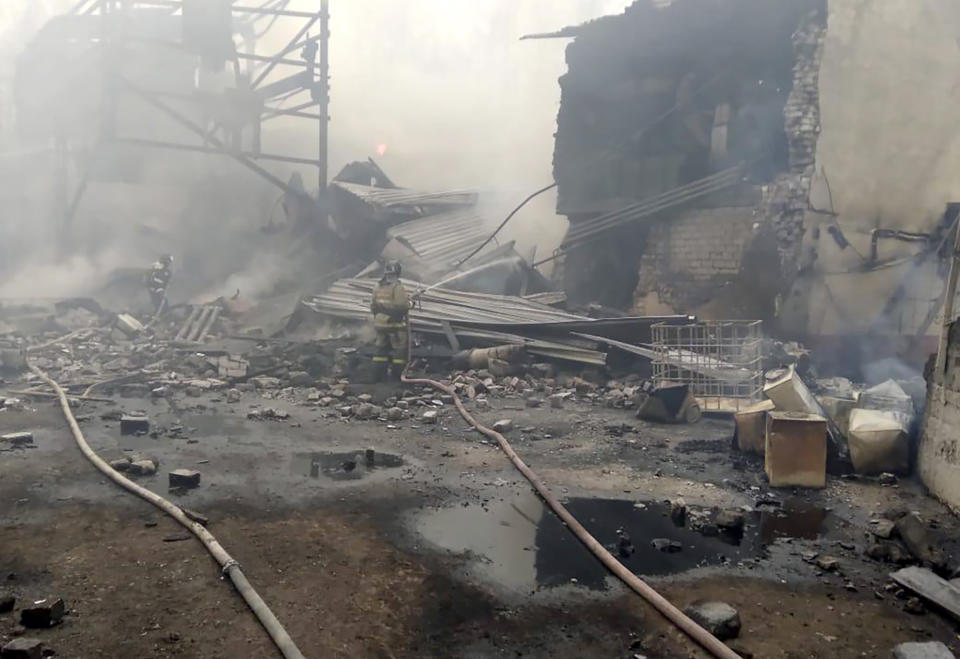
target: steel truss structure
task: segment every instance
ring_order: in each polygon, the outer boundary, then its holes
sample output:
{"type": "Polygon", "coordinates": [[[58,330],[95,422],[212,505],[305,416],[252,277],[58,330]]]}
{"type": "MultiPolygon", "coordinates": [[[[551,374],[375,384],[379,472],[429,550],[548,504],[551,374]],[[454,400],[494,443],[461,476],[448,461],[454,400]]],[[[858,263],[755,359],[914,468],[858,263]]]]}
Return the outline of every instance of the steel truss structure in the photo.
{"type": "MultiPolygon", "coordinates": [[[[86,17],[101,26],[90,38],[93,47],[101,50],[103,60],[99,140],[103,145],[116,144],[218,155],[231,158],[289,194],[305,199],[312,207],[318,203],[301,187],[291,186],[260,162],[278,162],[317,167],[318,198],[323,209],[328,180],[329,72],[329,0],[311,0],[319,3],[318,11],[289,10],[291,0],[265,0],[256,5],[242,5],[233,0],[81,0],[66,13],[67,17],[86,17]],[[156,89],[126,77],[111,64],[111,56],[127,43],[158,50],[158,61],[163,61],[163,51],[197,56],[200,65],[223,69],[233,65],[234,85],[213,96],[198,86],[191,90],[156,89]],[[318,124],[317,158],[263,152],[260,147],[260,126],[281,116],[318,124]],[[117,109],[123,97],[135,97],[157,111],[196,140],[174,140],[117,134],[117,109]],[[183,39],[177,40],[148,37],[131,33],[129,17],[145,11],[161,12],[166,17],[179,18],[183,25],[183,39]],[[267,56],[256,52],[256,42],[269,34],[279,21],[296,24],[296,31],[279,50],[267,56]],[[213,100],[229,120],[213,118],[202,122],[196,118],[213,100]],[[225,26],[226,39],[213,38],[203,28],[225,26]]],[[[68,227],[86,189],[86,174],[65,206],[68,227]]],[[[66,154],[67,148],[58,137],[58,148],[66,154]]],[[[222,36],[223,29],[212,36],[222,36]]]]}

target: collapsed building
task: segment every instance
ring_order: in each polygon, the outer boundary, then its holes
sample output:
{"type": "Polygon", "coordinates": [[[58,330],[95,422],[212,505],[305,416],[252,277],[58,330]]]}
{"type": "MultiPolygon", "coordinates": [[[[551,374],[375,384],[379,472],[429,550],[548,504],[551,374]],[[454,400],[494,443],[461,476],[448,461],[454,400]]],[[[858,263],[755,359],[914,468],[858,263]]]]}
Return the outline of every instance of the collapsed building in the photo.
{"type": "Polygon", "coordinates": [[[596,300],[637,313],[694,313],[705,318],[763,318],[782,335],[802,338],[842,372],[861,378],[871,362],[892,355],[918,368],[933,349],[934,322],[942,302],[945,242],[955,224],[956,170],[960,154],[944,136],[957,135],[950,109],[955,103],[956,37],[960,13],[955,6],[934,0],[855,3],[843,0],[772,3],[756,0],[652,2],[637,0],[622,13],[535,38],[569,38],[554,160],[559,212],[570,220],[570,229],[555,258],[568,297],[576,303],[596,300]]]}

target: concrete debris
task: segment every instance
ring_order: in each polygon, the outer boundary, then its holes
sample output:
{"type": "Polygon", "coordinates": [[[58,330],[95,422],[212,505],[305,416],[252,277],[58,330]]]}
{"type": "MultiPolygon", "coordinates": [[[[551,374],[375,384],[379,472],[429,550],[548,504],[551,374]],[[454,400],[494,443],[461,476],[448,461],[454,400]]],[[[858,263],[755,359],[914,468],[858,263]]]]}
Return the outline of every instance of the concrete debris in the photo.
{"type": "Polygon", "coordinates": [[[241,378],[247,375],[249,364],[246,360],[241,357],[233,355],[221,355],[216,359],[217,373],[218,377],[224,379],[230,379],[241,378]]]}
{"type": "Polygon", "coordinates": [[[900,569],[889,576],[898,584],[911,591],[916,593],[928,601],[932,602],[942,609],[947,611],[956,620],[960,620],[960,588],[948,581],[941,578],[928,569],[914,566],[900,569]]]}
{"type": "Polygon", "coordinates": [[[944,570],[947,565],[947,556],[943,548],[945,543],[934,533],[917,513],[910,513],[899,518],[895,523],[895,528],[900,538],[917,559],[937,570],[944,570]]]}
{"type": "Polygon", "coordinates": [[[283,410],[276,408],[256,408],[247,412],[247,418],[253,420],[273,420],[280,421],[290,419],[290,413],[285,410],[283,410]]]}
{"type": "Polygon", "coordinates": [[[398,407],[391,407],[386,410],[386,417],[388,421],[400,421],[406,417],[406,412],[402,408],[398,407]]]}
{"type": "Polygon", "coordinates": [[[367,402],[357,405],[354,409],[354,416],[358,419],[364,420],[378,418],[383,412],[382,407],[367,402]]]}
{"type": "Polygon", "coordinates": [[[5,443],[15,447],[20,447],[34,444],[34,437],[33,433],[24,431],[0,435],[0,443],[5,443]]]}
{"type": "Polygon", "coordinates": [[[59,598],[49,598],[32,602],[21,611],[21,623],[24,627],[31,628],[46,628],[54,626],[60,623],[65,613],[65,605],[63,600],[59,598]]]}
{"type": "Polygon", "coordinates": [[[815,560],[816,565],[821,569],[828,572],[837,571],[839,568],[840,563],[837,558],[830,556],[818,556],[815,560]]]}
{"type": "Polygon", "coordinates": [[[258,377],[253,377],[248,380],[253,386],[260,390],[268,390],[279,389],[282,384],[280,378],[265,376],[256,376],[258,377]]]}
{"type": "Polygon", "coordinates": [[[230,389],[226,392],[226,399],[228,403],[236,403],[240,401],[242,397],[242,392],[238,389],[234,388],[230,389]]]}
{"type": "Polygon", "coordinates": [[[738,637],[741,629],[741,622],[739,613],[735,608],[724,602],[716,601],[697,601],[684,608],[684,612],[698,624],[720,640],[728,640],[738,637]]]}
{"type": "Polygon", "coordinates": [[[955,659],[955,655],[951,652],[947,646],[938,641],[932,641],[930,642],[912,642],[899,644],[892,649],[892,659],[955,659]]]}
{"type": "Polygon", "coordinates": [[[23,637],[12,639],[0,649],[0,659],[42,659],[44,656],[44,644],[41,640],[23,637]]]}
{"type": "Polygon", "coordinates": [[[118,314],[116,317],[116,328],[119,330],[129,338],[134,338],[144,332],[144,326],[139,320],[128,314],[118,314]]]}
{"type": "Polygon", "coordinates": [[[895,522],[888,519],[879,519],[871,521],[872,528],[871,529],[871,533],[877,537],[883,539],[889,539],[893,534],[895,527],[895,522]]]}
{"type": "Polygon", "coordinates": [[[199,471],[184,469],[171,470],[168,475],[170,488],[183,488],[190,489],[198,487],[200,483],[201,475],[199,471]]]}
{"type": "Polygon", "coordinates": [[[423,423],[428,424],[436,424],[439,417],[439,413],[435,410],[428,410],[422,414],[421,419],[423,423]]]}

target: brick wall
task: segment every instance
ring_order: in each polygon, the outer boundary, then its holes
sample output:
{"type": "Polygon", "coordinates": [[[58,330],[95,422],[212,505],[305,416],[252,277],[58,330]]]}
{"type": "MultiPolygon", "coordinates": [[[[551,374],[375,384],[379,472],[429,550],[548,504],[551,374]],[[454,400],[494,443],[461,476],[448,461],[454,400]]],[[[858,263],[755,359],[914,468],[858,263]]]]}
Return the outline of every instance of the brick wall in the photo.
{"type": "Polygon", "coordinates": [[[933,494],[956,510],[960,510],[960,323],[955,322],[950,331],[946,368],[942,381],[932,384],[929,389],[922,431],[918,450],[917,469],[923,481],[933,494]]]}
{"type": "Polygon", "coordinates": [[[727,208],[692,210],[670,220],[651,227],[639,266],[639,281],[634,295],[636,310],[653,313],[658,310],[649,308],[650,294],[654,293],[659,302],[680,313],[689,312],[713,298],[718,288],[735,281],[740,274],[744,254],[752,239],[756,220],[752,208],[735,207],[727,208]]]}

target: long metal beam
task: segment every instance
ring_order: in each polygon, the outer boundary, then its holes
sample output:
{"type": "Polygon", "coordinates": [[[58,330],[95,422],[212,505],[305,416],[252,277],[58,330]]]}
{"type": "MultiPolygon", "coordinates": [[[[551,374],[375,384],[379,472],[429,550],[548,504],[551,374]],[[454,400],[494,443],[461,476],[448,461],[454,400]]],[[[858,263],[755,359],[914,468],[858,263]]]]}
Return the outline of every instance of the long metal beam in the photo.
{"type": "MultiPolygon", "coordinates": [[[[299,42],[307,33],[320,17],[320,14],[310,14],[309,19],[294,36],[284,48],[273,57],[278,58],[282,58],[299,47],[299,42]]],[[[272,71],[276,67],[276,62],[270,62],[251,84],[252,89],[258,87],[263,81],[272,71]]]]}
{"type": "Polygon", "coordinates": [[[290,186],[282,180],[244,155],[229,151],[221,141],[209,134],[199,125],[192,120],[128,81],[122,78],[117,81],[127,89],[189,130],[213,144],[220,149],[222,154],[230,157],[258,174],[276,186],[297,196],[305,198],[314,203],[313,199],[304,191],[290,186]]]}
{"type": "Polygon", "coordinates": [[[215,155],[241,156],[253,160],[267,160],[295,164],[317,166],[319,162],[307,158],[250,152],[246,151],[233,151],[209,147],[141,138],[125,137],[114,138],[114,142],[136,145],[215,155]]]}

